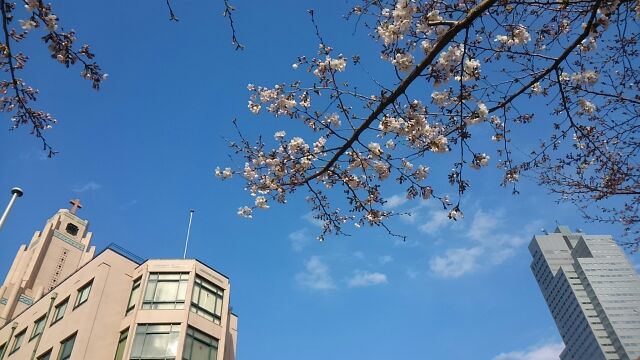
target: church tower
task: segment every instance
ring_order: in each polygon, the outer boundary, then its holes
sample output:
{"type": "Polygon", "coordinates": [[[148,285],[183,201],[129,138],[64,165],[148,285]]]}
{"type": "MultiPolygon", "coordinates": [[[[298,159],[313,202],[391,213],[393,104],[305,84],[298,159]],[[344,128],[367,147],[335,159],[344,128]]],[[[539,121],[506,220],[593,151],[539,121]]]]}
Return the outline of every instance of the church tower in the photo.
{"type": "Polygon", "coordinates": [[[47,221],[42,231],[37,231],[28,245],[21,245],[11,267],[0,289],[0,327],[27,308],[58,285],[62,281],[93,258],[95,251],[95,247],[89,245],[92,235],[88,230],[88,221],[77,216],[77,210],[82,207],[78,198],[70,201],[71,209],[61,209],[47,221]]]}

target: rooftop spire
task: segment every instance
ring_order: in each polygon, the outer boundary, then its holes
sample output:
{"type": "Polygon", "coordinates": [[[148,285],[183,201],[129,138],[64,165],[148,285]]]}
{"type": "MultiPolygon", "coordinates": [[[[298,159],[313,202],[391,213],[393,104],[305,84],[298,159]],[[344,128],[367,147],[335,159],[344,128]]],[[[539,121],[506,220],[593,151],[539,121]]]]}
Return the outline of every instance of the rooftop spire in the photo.
{"type": "Polygon", "coordinates": [[[78,209],[82,208],[82,206],[79,199],[73,199],[68,202],[72,205],[72,206],[70,210],[70,213],[75,215],[78,209]]]}

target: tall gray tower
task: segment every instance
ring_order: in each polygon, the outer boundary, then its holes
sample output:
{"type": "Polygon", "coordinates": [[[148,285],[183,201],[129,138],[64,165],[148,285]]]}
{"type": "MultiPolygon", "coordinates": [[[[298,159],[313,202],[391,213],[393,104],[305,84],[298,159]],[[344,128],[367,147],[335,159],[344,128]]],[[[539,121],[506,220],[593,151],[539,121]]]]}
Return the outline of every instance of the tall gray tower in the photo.
{"type": "Polygon", "coordinates": [[[554,233],[534,236],[528,248],[533,257],[531,268],[566,346],[560,356],[561,360],[640,360],[640,279],[624,253],[609,235],[589,235],[582,233],[574,233],[564,226],[559,226],[554,233]]]}

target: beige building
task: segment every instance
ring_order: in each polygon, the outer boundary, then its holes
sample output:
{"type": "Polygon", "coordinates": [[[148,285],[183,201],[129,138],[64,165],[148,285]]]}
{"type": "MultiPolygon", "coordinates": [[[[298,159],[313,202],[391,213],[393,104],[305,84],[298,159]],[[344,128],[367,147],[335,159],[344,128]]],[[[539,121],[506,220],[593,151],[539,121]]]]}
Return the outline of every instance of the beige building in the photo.
{"type": "Polygon", "coordinates": [[[144,261],[116,245],[111,245],[97,255],[90,243],[92,234],[87,231],[88,222],[75,215],[80,203],[74,199],[71,210],[61,209],[48,220],[43,230],[36,232],[29,244],[21,246],[0,290],[0,360],[34,359],[43,360],[89,359],[120,360],[164,360],[173,359],[206,360],[235,360],[237,332],[237,318],[229,307],[230,283],[227,277],[197,260],[152,259],[144,261]]]}

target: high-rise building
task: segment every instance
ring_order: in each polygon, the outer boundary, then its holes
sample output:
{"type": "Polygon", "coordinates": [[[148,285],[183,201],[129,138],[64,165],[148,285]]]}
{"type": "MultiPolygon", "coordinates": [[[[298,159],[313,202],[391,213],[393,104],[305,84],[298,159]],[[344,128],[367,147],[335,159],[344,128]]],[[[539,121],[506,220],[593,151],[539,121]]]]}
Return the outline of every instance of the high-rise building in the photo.
{"type": "Polygon", "coordinates": [[[636,360],[640,358],[640,279],[622,250],[609,235],[590,235],[580,232],[574,233],[564,226],[559,226],[554,233],[534,236],[529,246],[529,251],[533,257],[531,268],[558,328],[560,334],[565,344],[565,348],[560,356],[561,360],[636,360]]]}
{"type": "Polygon", "coordinates": [[[229,307],[230,285],[228,278],[200,261],[192,259],[157,259],[143,260],[116,245],[111,245],[95,256],[95,248],[90,246],[92,234],[88,230],[88,222],[75,214],[80,207],[79,200],[73,200],[71,209],[61,209],[47,222],[43,230],[36,232],[29,244],[21,246],[0,290],[0,360],[41,360],[94,359],[99,360],[146,359],[235,360],[237,333],[237,318],[229,307]]]}

